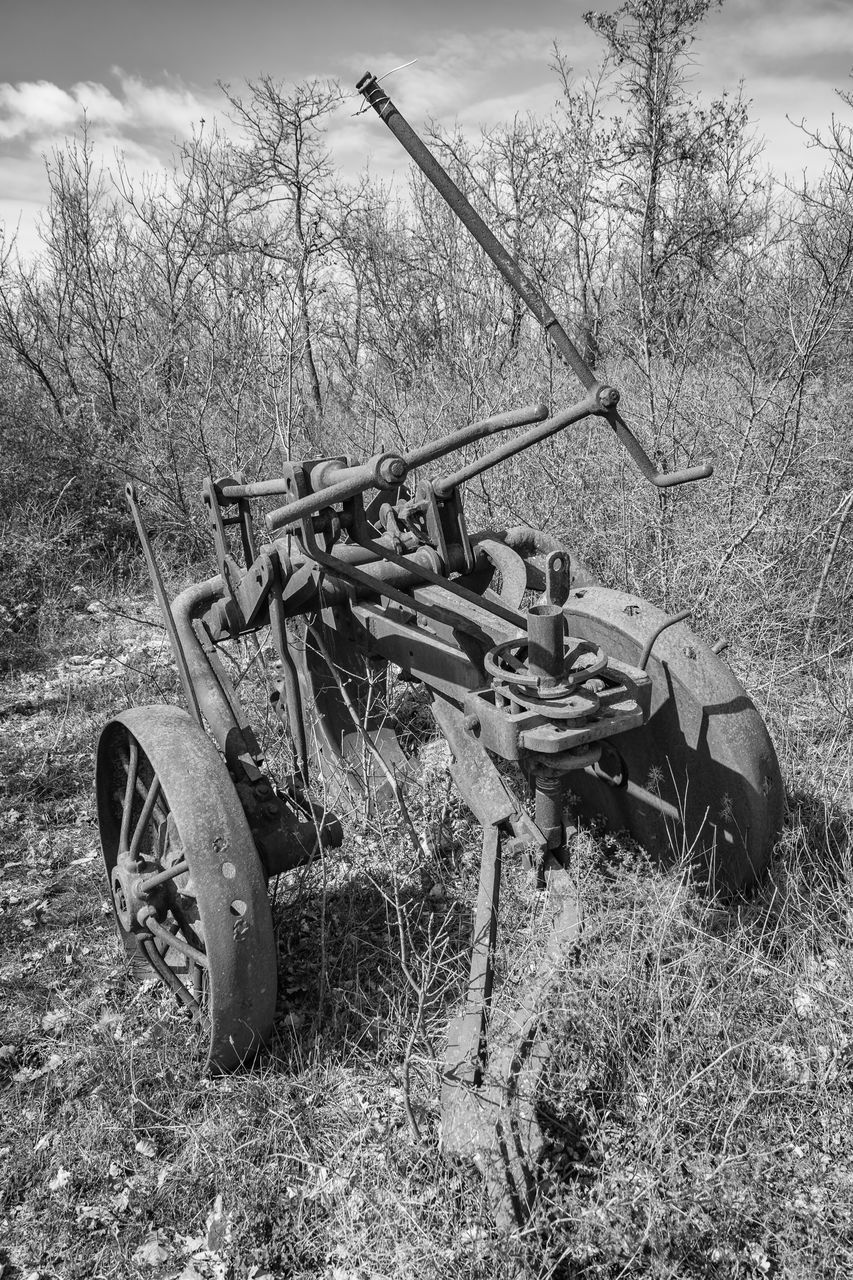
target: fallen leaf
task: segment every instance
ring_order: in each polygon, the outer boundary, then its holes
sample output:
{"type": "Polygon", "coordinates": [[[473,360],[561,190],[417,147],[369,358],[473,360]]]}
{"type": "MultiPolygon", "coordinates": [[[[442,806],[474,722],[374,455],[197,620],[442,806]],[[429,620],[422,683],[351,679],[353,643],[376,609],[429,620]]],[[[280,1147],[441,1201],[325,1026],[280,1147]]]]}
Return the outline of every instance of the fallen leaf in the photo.
{"type": "Polygon", "coordinates": [[[105,1227],[111,1223],[112,1219],[109,1209],[105,1206],[98,1205],[78,1204],[76,1210],[77,1226],[82,1229],[92,1230],[105,1227]]]}
{"type": "Polygon", "coordinates": [[[476,1246],[481,1244],[489,1239],[489,1232],[482,1226],[475,1225],[462,1231],[458,1238],[458,1243],[463,1246],[476,1246]]]}
{"type": "Polygon", "coordinates": [[[111,1031],[122,1019],[122,1014],[117,1011],[104,1008],[99,1015],[95,1025],[96,1029],[100,1031],[111,1031]]]}
{"type": "Polygon", "coordinates": [[[67,865],[71,867],[79,866],[87,864],[95,860],[98,854],[94,850],[89,853],[76,859],[71,860],[67,865]]]}
{"type": "Polygon", "coordinates": [[[136,1250],[133,1255],[133,1260],[137,1265],[155,1267],[160,1265],[167,1261],[170,1255],[170,1251],[162,1242],[159,1233],[155,1232],[150,1235],[136,1250]]]}
{"type": "Polygon", "coordinates": [[[129,1207],[131,1196],[131,1185],[126,1183],[111,1201],[113,1212],[119,1215],[125,1213],[129,1207]]]}
{"type": "Polygon", "coordinates": [[[148,1139],[140,1139],[135,1145],[135,1151],[148,1159],[154,1159],[158,1153],[154,1144],[148,1139]]]}
{"type": "Polygon", "coordinates": [[[18,1084],[24,1084],[31,1083],[41,1078],[47,1071],[46,1067],[37,1068],[29,1067],[23,1067],[12,1075],[12,1080],[18,1084]]]}
{"type": "Polygon", "coordinates": [[[49,1190],[54,1191],[61,1190],[67,1185],[71,1178],[70,1172],[60,1165],[54,1177],[49,1182],[49,1190]]]}
{"type": "Polygon", "coordinates": [[[230,1217],[223,1207],[222,1194],[217,1194],[211,1213],[207,1219],[206,1242],[207,1249],[213,1252],[218,1252],[229,1242],[231,1234],[230,1217]]]}
{"type": "Polygon", "coordinates": [[[184,1268],[178,1275],[177,1280],[209,1280],[205,1273],[199,1271],[195,1266],[191,1260],[186,1264],[184,1268]]]}

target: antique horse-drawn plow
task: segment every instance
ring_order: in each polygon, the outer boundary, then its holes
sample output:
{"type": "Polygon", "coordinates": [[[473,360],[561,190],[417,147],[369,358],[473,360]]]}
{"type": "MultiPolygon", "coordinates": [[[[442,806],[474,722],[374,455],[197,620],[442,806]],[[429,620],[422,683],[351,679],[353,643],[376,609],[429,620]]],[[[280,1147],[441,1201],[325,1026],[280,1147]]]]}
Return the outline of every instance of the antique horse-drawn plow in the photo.
{"type": "Polygon", "coordinates": [[[449,1030],[443,1089],[443,1143],[448,1152],[475,1157],[499,1181],[516,1213],[528,1204],[530,1163],[541,1140],[527,1082],[541,1060],[537,1012],[549,967],[578,937],[578,915],[563,868],[573,819],[598,819],[613,832],[626,831],[655,857],[686,856],[714,889],[737,890],[751,885],[766,865],[781,824],[782,790],[776,757],[762,720],[726,664],[675,618],[624,592],[574,583],[568,549],[537,529],[469,532],[461,502],[464,482],[590,416],[607,425],[652,485],[663,488],[708,477],[709,465],[660,474],[618,412],[616,389],[597,380],[518,263],[507,253],[369,74],[358,87],[544,327],[585,391],[579,402],[553,415],[539,404],[492,416],[402,454],[384,451],[362,463],[336,456],[288,464],[279,478],[248,484],[241,476],[206,481],[202,495],[214,539],[218,573],[167,601],[132,486],[128,494],[189,708],[161,705],[136,708],[116,716],[103,731],[98,750],[97,795],[103,853],[119,932],[129,952],[147,962],[201,1027],[206,1068],[222,1072],[243,1063],[271,1038],[276,1004],[276,954],[267,882],[341,841],[340,822],[315,796],[333,797],[332,778],[354,789],[382,788],[404,760],[395,726],[370,697],[372,678],[388,663],[429,692],[434,720],[450,747],[455,786],[484,829],[468,994],[449,1030]],[[542,882],[554,880],[554,919],[540,979],[516,1013],[509,1041],[499,1050],[486,1044],[502,855],[528,858],[542,882]],[[266,630],[279,662],[261,664],[269,676],[268,697],[292,749],[293,775],[274,780],[221,659],[221,648],[266,630]],[[478,440],[523,428],[458,468],[406,485],[413,473],[478,440]],[[282,499],[264,518],[268,535],[259,546],[252,501],[282,499]]]}

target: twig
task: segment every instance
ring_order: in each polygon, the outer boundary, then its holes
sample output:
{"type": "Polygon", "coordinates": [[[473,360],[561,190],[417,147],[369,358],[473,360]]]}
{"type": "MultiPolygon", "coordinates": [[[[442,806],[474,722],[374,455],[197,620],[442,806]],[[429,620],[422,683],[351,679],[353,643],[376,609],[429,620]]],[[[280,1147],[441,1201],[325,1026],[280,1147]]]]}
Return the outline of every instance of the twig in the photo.
{"type": "Polygon", "coordinates": [[[827,582],[847,519],[853,509],[853,488],[841,506],[837,525],[823,564],[820,578],[813,601],[807,624],[804,641],[804,648],[808,651],[824,594],[827,582]]]}
{"type": "MultiPolygon", "coordinates": [[[[384,774],[391,788],[416,854],[427,853],[417,832],[396,778],[368,733],[330,656],[322,637],[316,628],[309,626],[308,630],[314,644],[337,685],[343,701],[365,748],[384,774]]],[[[392,871],[394,903],[401,954],[401,968],[405,978],[418,997],[417,1009],[404,1054],[403,1067],[403,1092],[406,1115],[411,1134],[416,1142],[422,1142],[422,1135],[411,1104],[411,1058],[418,1032],[422,1029],[423,1010],[426,998],[426,982],[418,983],[409,968],[404,915],[400,901],[396,871],[392,871]]]]}
{"type": "Polygon", "coordinates": [[[132,615],[120,609],[116,606],[111,605],[100,599],[96,603],[106,610],[116,615],[132,621],[139,624],[143,624],[161,631],[165,631],[165,627],[162,623],[150,620],[145,618],[132,615]]]}
{"type": "Polygon", "coordinates": [[[405,1111],[411,1134],[416,1142],[422,1142],[422,1134],[411,1104],[411,1057],[417,1035],[421,1028],[426,992],[426,982],[417,983],[409,967],[407,944],[404,925],[405,920],[400,901],[396,869],[392,873],[392,881],[394,892],[394,902],[401,953],[401,969],[411,988],[417,993],[418,1001],[417,1008],[405,1049],[403,1063],[403,1090],[405,1111]]]}
{"type": "Polygon", "coordinates": [[[71,697],[71,689],[69,688],[67,692],[65,708],[62,717],[56,736],[52,745],[47,751],[38,770],[28,780],[28,784],[34,783],[43,773],[47,764],[55,751],[64,732],[69,710],[71,697]]]}
{"type": "Polygon", "coordinates": [[[358,734],[362,739],[365,748],[384,775],[391,789],[398,806],[415,853],[419,855],[429,855],[429,851],[418,834],[396,777],[367,731],[337,670],[333,663],[321,635],[315,627],[309,626],[308,630],[317,649],[335,682],[358,734]]]}
{"type": "Polygon", "coordinates": [[[755,692],[764,692],[770,688],[776,680],[783,680],[805,668],[811,666],[839,653],[853,644],[853,637],[849,637],[827,652],[815,656],[797,665],[765,684],[755,688],[755,692]]]}

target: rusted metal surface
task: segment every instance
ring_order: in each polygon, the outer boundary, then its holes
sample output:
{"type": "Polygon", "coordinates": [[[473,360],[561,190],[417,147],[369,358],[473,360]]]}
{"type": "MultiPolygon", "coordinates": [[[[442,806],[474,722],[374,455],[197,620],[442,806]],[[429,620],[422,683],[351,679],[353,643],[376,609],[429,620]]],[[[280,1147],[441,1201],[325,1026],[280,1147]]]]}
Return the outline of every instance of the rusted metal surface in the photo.
{"type": "Polygon", "coordinates": [[[548,993],[573,955],[581,938],[582,916],[572,880],[560,869],[552,866],[548,878],[550,920],[543,922],[545,944],[537,973],[518,1005],[506,1012],[484,1062],[482,1035],[474,1050],[475,1075],[469,1067],[479,1023],[475,1011],[468,1024],[463,1018],[452,1021],[449,1028],[442,1089],[442,1150],[448,1158],[475,1165],[484,1177],[497,1226],[509,1231],[524,1225],[536,1199],[537,1163],[546,1143],[536,1108],[539,1080],[550,1056],[541,1020],[548,993]]]}
{"type": "Polygon", "coordinates": [[[252,833],[222,759],[208,736],[181,708],[163,705],[126,710],[105,726],[98,748],[98,811],[102,845],[120,937],[129,951],[141,954],[193,1015],[201,1030],[203,1058],[210,1070],[228,1070],[249,1059],[271,1036],[276,996],[276,955],[266,882],[254,848],[252,833]]]}
{"type": "Polygon", "coordinates": [[[674,622],[649,603],[627,594],[598,587],[573,591],[566,608],[568,627],[626,663],[637,662],[654,639],[647,666],[653,694],[646,724],[610,740],[611,759],[573,779],[572,788],[587,815],[604,819],[611,830],[629,832],[643,847],[662,860],[692,862],[714,889],[732,891],[750,888],[765,871],[781,827],[784,810],[784,791],[775,751],[760,715],[727,664],[689,630],[684,621],[674,622]]]}
{"type": "Polygon", "coordinates": [[[428,692],[436,725],[451,749],[450,777],[485,831],[467,996],[450,1029],[443,1087],[443,1146],[448,1155],[477,1162],[494,1193],[498,1218],[513,1222],[530,1207],[542,1137],[535,1110],[536,1083],[547,1053],[539,1018],[542,999],[580,938],[580,913],[566,873],[576,823],[602,821],[612,832],[626,831],[658,858],[681,859],[715,890],[748,888],[766,866],[782,820],[782,786],[773,748],[760,717],[727,665],[692,635],[681,614],[667,616],[644,601],[596,585],[580,556],[546,532],[522,526],[469,531],[464,510],[465,482],[589,416],[603,419],[652,485],[669,487],[711,474],[707,465],[659,473],[617,411],[619,393],[590,371],[531,281],[499,243],[373,80],[368,76],[360,88],[534,313],[585,389],[580,403],[553,412],[541,403],[490,415],[404,453],[380,452],[364,461],[339,455],[289,462],[279,478],[250,481],[240,474],[206,482],[202,493],[218,573],[168,601],[134,491],[128,495],[192,715],[162,706],[125,713],[106,726],[99,751],[99,815],[109,886],[119,928],[206,1031],[206,1061],[217,1070],[234,1065],[269,1037],[276,983],[265,881],[341,842],[340,805],[394,802],[412,769],[388,694],[396,675],[428,692]],[[492,990],[502,861],[523,857],[534,885],[552,884],[543,961],[529,990],[492,1040],[492,990]],[[290,772],[277,779],[240,700],[240,681],[253,663],[289,750],[290,772]],[[504,443],[430,478],[422,470],[465,446],[516,430],[504,443]],[[238,675],[222,654],[246,661],[245,640],[255,651],[238,675]],[[252,503],[273,497],[283,502],[265,517],[252,503]],[[274,537],[255,539],[261,523],[274,537]]]}
{"type": "Polygon", "coordinates": [[[166,628],[191,716],[201,725],[201,713],[196,693],[194,677],[188,666],[186,655],[177,630],[172,610],[139,505],[137,492],[133,483],[127,483],[125,493],[152,583],[154,594],[166,628]]]}

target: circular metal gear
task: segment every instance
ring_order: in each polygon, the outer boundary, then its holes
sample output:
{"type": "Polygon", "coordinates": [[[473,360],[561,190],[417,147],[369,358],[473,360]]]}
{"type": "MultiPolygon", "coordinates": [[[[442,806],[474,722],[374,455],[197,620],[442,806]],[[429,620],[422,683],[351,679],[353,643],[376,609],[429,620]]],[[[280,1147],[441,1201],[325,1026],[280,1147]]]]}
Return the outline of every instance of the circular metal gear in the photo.
{"type": "Polygon", "coordinates": [[[271,1036],[276,1000],[276,951],[266,883],[248,823],[226,767],[211,740],[184,710],[173,706],[159,705],[126,710],[105,726],[98,745],[96,784],[101,843],[118,932],[129,955],[142,957],[197,1022],[206,1069],[215,1072],[230,1070],[250,1058],[271,1036]]]}
{"type": "Polygon", "coordinates": [[[609,656],[636,667],[657,631],[645,668],[652,681],[651,715],[645,725],[610,739],[597,766],[573,775],[570,785],[585,818],[601,817],[609,830],[627,832],[652,855],[666,862],[684,858],[699,869],[712,891],[749,889],[765,871],[781,829],[784,812],[784,790],[775,751],[761,716],[727,664],[680,622],[660,630],[668,616],[647,602],[626,593],[595,586],[572,591],[565,607],[569,632],[600,646],[609,656]]]}

